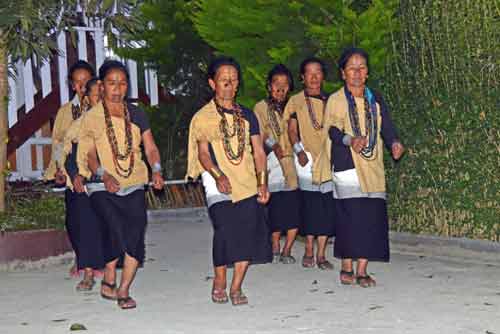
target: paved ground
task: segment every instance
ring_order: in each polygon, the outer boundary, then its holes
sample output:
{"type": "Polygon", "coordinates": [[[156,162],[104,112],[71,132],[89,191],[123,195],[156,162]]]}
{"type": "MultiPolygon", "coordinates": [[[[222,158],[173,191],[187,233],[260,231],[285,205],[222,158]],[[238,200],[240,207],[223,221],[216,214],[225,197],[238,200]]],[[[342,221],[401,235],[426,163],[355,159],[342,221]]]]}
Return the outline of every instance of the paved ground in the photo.
{"type": "MultiPolygon", "coordinates": [[[[211,226],[205,218],[183,219],[157,224],[150,224],[147,237],[147,264],[139,273],[132,294],[138,302],[138,309],[122,311],[112,302],[101,299],[97,292],[79,293],[73,289],[77,281],[67,278],[68,265],[53,266],[48,269],[17,272],[0,272],[0,333],[70,333],[69,327],[75,323],[83,324],[87,329],[86,333],[273,333],[434,333],[445,334],[449,333],[500,334],[500,262],[465,262],[457,258],[451,260],[393,252],[391,264],[372,264],[369,271],[375,275],[379,283],[376,288],[344,287],[338,283],[338,260],[334,272],[321,272],[315,269],[305,270],[298,265],[263,265],[251,267],[247,279],[245,289],[250,301],[248,306],[215,305],[210,300],[211,274],[211,226]]],[[[300,258],[303,244],[297,243],[294,250],[295,257],[300,258]]]]}

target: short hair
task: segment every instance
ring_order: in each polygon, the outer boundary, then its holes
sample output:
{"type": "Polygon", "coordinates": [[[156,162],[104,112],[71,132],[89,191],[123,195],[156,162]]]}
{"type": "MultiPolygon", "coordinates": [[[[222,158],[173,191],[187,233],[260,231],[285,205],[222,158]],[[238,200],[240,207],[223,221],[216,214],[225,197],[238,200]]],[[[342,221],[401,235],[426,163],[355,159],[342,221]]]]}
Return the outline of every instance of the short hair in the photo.
{"type": "Polygon", "coordinates": [[[323,73],[323,76],[326,77],[327,75],[327,71],[326,64],[320,59],[316,57],[309,57],[305,59],[304,59],[300,65],[300,75],[304,75],[306,67],[308,64],[315,63],[319,64],[323,73]]]}
{"type": "Polygon", "coordinates": [[[273,67],[268,73],[267,80],[267,84],[268,88],[271,85],[273,77],[276,75],[284,75],[287,77],[289,85],[289,91],[293,91],[294,89],[294,82],[293,77],[291,72],[286,66],[282,64],[278,64],[273,67]]]}
{"type": "Polygon", "coordinates": [[[221,66],[225,66],[225,65],[234,67],[237,70],[238,78],[241,86],[242,81],[241,68],[238,62],[232,57],[224,56],[220,56],[213,60],[210,64],[207,71],[209,80],[210,79],[215,79],[216,74],[218,70],[221,66]]]}
{"type": "Polygon", "coordinates": [[[366,60],[366,62],[368,69],[370,68],[369,63],[369,55],[364,49],[355,47],[350,47],[345,49],[344,49],[338,61],[338,63],[339,77],[342,78],[342,70],[344,70],[347,63],[352,56],[357,55],[361,56],[362,57],[366,60]]]}
{"type": "Polygon", "coordinates": [[[89,81],[88,80],[85,86],[85,95],[88,95],[91,89],[94,85],[98,84],[98,83],[100,79],[96,77],[92,77],[89,81]]]}
{"type": "Polygon", "coordinates": [[[84,70],[88,71],[91,77],[93,77],[96,75],[94,67],[91,65],[86,61],[82,60],[79,60],[73,64],[70,68],[68,74],[68,82],[71,83],[73,78],[72,77],[74,73],[78,70],[84,70]]]}
{"type": "Polygon", "coordinates": [[[129,75],[128,70],[125,65],[121,62],[117,60],[106,60],[101,66],[99,69],[99,79],[103,81],[106,76],[110,71],[115,70],[119,70],[123,72],[126,76],[127,82],[129,81],[129,75]]]}

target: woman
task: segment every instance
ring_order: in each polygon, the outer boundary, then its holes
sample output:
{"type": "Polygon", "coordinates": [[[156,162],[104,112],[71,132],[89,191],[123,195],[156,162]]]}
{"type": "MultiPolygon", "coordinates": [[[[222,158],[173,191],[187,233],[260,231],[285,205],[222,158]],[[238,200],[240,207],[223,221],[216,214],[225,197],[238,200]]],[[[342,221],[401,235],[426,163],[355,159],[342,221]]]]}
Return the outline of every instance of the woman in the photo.
{"type": "Polygon", "coordinates": [[[293,90],[293,76],[286,66],[280,64],[275,66],[268,74],[267,80],[268,98],[257,103],[253,109],[259,121],[262,138],[268,152],[267,159],[267,166],[269,173],[269,189],[272,195],[268,205],[269,223],[272,234],[273,263],[291,264],[296,262],[295,258],[290,253],[295,240],[300,222],[300,195],[298,188],[297,176],[294,163],[292,148],[289,141],[287,130],[287,122],[282,118],[289,91],[293,90]],[[286,242],[280,253],[280,238],[282,232],[286,232],[286,242]]]}
{"type": "Polygon", "coordinates": [[[66,212],[66,225],[69,237],[76,256],[76,276],[79,271],[83,271],[84,276],[75,289],[81,291],[88,291],[92,289],[95,283],[94,274],[104,267],[102,248],[100,241],[102,236],[100,219],[95,214],[88,197],[84,192],[83,184],[76,167],[76,155],[71,153],[71,141],[69,141],[69,148],[67,148],[68,137],[74,137],[70,128],[75,128],[89,108],[85,102],[86,85],[95,73],[94,69],[86,62],[80,60],[71,67],[69,73],[69,81],[73,90],[76,92],[72,101],[62,106],[58,111],[54,125],[52,146],[53,158],[46,173],[46,179],[56,178],[59,183],[66,183],[67,189],[65,194],[66,212]]]}
{"type": "Polygon", "coordinates": [[[386,191],[383,158],[383,142],[390,151],[395,160],[400,159],[404,151],[384,103],[366,84],[369,70],[369,56],[363,49],[351,48],[344,51],[340,58],[338,65],[344,86],[329,98],[326,111],[327,115],[326,126],[331,142],[327,141],[326,150],[330,153],[334,184],[333,194],[336,202],[336,237],[334,249],[334,256],[341,259],[340,280],[342,284],[358,284],[363,287],[376,286],[375,280],[367,274],[367,266],[369,261],[389,262],[388,222],[386,204],[386,191]],[[353,261],[357,261],[356,275],[354,274],[353,261]]]}
{"type": "Polygon", "coordinates": [[[305,251],[302,260],[302,267],[311,268],[316,265],[321,270],[333,270],[333,264],[326,259],[326,247],[328,238],[334,235],[335,231],[332,194],[332,184],[329,166],[318,165],[318,157],[324,140],[327,136],[324,130],[324,116],[327,96],[322,90],[322,86],[326,73],[324,64],[319,58],[312,57],[306,59],[301,63],[300,72],[304,85],[304,89],[290,98],[286,106],[284,118],[288,123],[288,133],[295,155],[295,162],[302,199],[301,209],[302,213],[302,224],[299,232],[306,237],[305,251]],[[313,182],[313,173],[319,169],[324,169],[323,178],[313,182]],[[314,242],[316,238],[318,247],[314,255],[314,242]]]}
{"type": "Polygon", "coordinates": [[[139,264],[143,262],[145,253],[144,235],[147,222],[144,186],[148,183],[148,170],[142,158],[141,149],[142,143],[149,164],[152,168],[152,181],[155,189],[161,189],[164,183],[161,173],[160,157],[145,112],[126,101],[129,76],[126,68],[120,61],[108,60],[99,68],[99,77],[102,83],[102,101],[83,117],[78,139],[78,166],[80,174],[88,180],[94,175],[93,180],[86,185],[92,204],[104,223],[108,237],[105,241],[105,271],[101,286],[101,296],[106,299],[117,300],[118,306],[123,309],[136,308],[136,301],[130,296],[129,292],[139,264]],[[123,257],[123,268],[119,286],[116,285],[116,267],[119,257],[123,257]]]}
{"type": "Polygon", "coordinates": [[[229,296],[233,305],[243,305],[248,303],[248,299],[242,290],[243,281],[250,263],[263,263],[271,261],[271,247],[262,204],[267,204],[270,195],[267,186],[266,158],[260,134],[258,121],[252,111],[236,103],[236,97],[241,78],[240,66],[233,58],[221,57],[214,60],[209,67],[209,84],[214,92],[214,98],[194,115],[190,125],[188,153],[188,168],[186,178],[197,179],[201,174],[214,231],[213,242],[213,260],[215,276],[213,283],[211,299],[215,303],[227,303],[226,282],[227,266],[234,266],[233,276],[229,296]]]}

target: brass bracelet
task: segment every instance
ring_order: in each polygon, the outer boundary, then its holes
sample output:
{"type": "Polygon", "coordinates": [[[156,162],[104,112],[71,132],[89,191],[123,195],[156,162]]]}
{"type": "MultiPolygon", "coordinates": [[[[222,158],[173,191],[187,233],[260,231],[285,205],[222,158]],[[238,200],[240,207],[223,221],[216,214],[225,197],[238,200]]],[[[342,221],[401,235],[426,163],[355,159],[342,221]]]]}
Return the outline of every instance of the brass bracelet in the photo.
{"type": "Polygon", "coordinates": [[[268,180],[268,176],[267,171],[262,171],[257,173],[257,185],[259,186],[266,185],[267,187],[268,180]]]}
{"type": "Polygon", "coordinates": [[[218,179],[220,177],[224,175],[220,170],[219,168],[215,167],[214,167],[210,169],[209,172],[214,179],[218,179]]]}

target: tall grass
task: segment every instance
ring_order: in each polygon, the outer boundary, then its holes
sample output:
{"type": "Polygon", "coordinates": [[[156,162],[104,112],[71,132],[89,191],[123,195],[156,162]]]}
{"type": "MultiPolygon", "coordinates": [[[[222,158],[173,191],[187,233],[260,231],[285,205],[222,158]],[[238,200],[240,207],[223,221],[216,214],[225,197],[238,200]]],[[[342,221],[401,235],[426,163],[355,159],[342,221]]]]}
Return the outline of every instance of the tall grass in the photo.
{"type": "Polygon", "coordinates": [[[392,228],[399,231],[439,234],[447,236],[463,236],[500,241],[500,0],[401,0],[399,15],[401,30],[392,36],[394,58],[389,66],[387,77],[383,85],[408,151],[404,160],[389,170],[388,178],[391,190],[390,211],[395,220],[392,228]]]}

